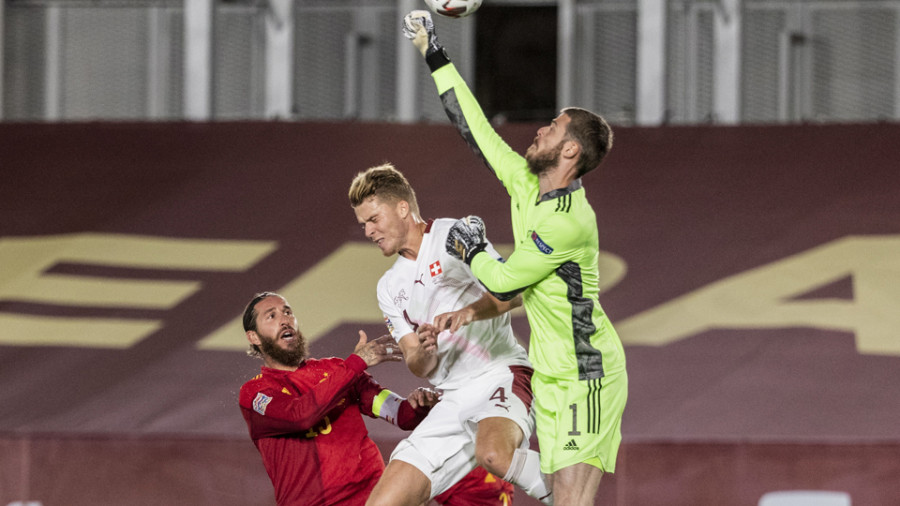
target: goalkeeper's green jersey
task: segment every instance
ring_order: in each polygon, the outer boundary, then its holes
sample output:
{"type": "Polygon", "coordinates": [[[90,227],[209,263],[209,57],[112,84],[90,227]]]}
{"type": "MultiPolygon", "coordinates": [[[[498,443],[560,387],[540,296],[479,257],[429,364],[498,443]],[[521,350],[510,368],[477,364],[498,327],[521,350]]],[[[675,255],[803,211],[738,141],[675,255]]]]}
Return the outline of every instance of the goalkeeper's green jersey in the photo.
{"type": "Polygon", "coordinates": [[[521,292],[531,331],[529,358],[538,374],[559,379],[593,379],[624,371],[625,357],[620,339],[599,303],[599,253],[596,217],[579,179],[567,187],[540,195],[538,177],[531,173],[524,158],[512,150],[493,129],[465,82],[452,64],[446,63],[432,73],[446,112],[469,145],[501,181],[511,198],[511,215],[516,250],[503,263],[486,254],[477,254],[471,262],[472,272],[495,295],[521,292]]]}

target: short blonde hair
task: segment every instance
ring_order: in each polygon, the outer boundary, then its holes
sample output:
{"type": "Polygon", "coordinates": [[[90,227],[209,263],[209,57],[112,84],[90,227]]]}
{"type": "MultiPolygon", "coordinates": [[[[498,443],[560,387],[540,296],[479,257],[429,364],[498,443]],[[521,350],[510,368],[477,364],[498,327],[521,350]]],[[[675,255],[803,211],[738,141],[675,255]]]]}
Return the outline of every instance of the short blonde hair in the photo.
{"type": "Polygon", "coordinates": [[[362,204],[368,197],[375,196],[386,202],[395,203],[399,201],[405,201],[409,204],[411,212],[416,216],[420,216],[419,208],[417,202],[415,192],[404,175],[388,162],[368,169],[357,174],[351,183],[348,195],[352,207],[355,208],[362,204]]]}

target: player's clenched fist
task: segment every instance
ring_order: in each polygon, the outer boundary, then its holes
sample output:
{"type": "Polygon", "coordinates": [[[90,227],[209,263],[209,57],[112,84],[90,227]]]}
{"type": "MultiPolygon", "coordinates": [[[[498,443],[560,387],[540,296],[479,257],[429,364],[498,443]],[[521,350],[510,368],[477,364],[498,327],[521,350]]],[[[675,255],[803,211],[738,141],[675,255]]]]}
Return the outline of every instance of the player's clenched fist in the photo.
{"type": "Polygon", "coordinates": [[[462,327],[471,323],[475,320],[475,311],[471,305],[462,309],[455,311],[440,314],[435,317],[434,324],[434,328],[449,330],[451,334],[455,333],[462,327]]]}
{"type": "Polygon", "coordinates": [[[437,349],[437,335],[441,332],[430,324],[422,324],[415,330],[418,336],[420,348],[427,353],[434,353],[437,349]]]}
{"type": "Polygon", "coordinates": [[[415,46],[424,57],[440,50],[441,46],[438,42],[432,18],[430,12],[423,10],[414,10],[405,16],[402,31],[404,36],[412,41],[415,46]]]}
{"type": "Polygon", "coordinates": [[[407,398],[412,408],[416,409],[420,407],[432,407],[440,401],[440,396],[438,392],[432,389],[423,387],[419,387],[410,394],[407,398]]]}
{"type": "Polygon", "coordinates": [[[448,234],[446,245],[447,253],[470,264],[475,255],[486,248],[485,227],[483,220],[476,216],[469,216],[458,220],[451,228],[448,234]]]}

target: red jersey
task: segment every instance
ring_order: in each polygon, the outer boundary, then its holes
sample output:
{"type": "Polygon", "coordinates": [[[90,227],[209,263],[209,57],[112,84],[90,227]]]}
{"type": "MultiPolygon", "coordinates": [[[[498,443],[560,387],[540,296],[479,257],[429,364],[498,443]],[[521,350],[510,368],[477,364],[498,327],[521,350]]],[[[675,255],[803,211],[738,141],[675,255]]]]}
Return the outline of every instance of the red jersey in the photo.
{"type": "Polygon", "coordinates": [[[407,430],[414,428],[427,413],[427,409],[413,410],[409,403],[381,387],[365,370],[367,366],[356,354],[348,358],[308,359],[295,371],[286,371],[262,367],[262,373],[243,385],[240,392],[239,403],[254,443],[262,456],[264,465],[273,484],[277,505],[363,505],[384,469],[384,461],[374,442],[369,437],[361,413],[374,418],[380,416],[407,430]]]}
{"type": "Polygon", "coordinates": [[[435,501],[444,506],[509,506],[513,504],[513,485],[489,473],[481,466],[475,468],[467,475],[445,492],[435,497],[435,501]]]}

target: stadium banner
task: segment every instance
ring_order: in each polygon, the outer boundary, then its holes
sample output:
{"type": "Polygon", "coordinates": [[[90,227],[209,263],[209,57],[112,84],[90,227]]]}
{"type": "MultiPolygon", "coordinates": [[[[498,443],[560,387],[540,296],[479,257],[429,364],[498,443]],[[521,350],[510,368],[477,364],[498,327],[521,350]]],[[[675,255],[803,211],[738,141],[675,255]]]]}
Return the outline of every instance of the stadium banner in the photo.
{"type": "MultiPolygon", "coordinates": [[[[413,183],[425,218],[480,215],[501,255],[513,248],[506,192],[449,126],[346,122],[227,122],[219,123],[116,123],[0,124],[0,385],[0,504],[158,504],[162,487],[216,489],[222,493],[187,495],[182,504],[252,504],[249,494],[271,504],[271,489],[237,406],[237,389],[259,370],[260,362],[248,357],[239,318],[247,301],[258,291],[276,290],[290,299],[314,357],[349,355],[362,328],[372,337],[387,333],[375,297],[376,281],[392,261],[366,241],[347,200],[347,187],[356,172],[390,161],[413,183]],[[113,478],[138,496],[124,500],[106,478],[113,478]],[[97,462],[100,457],[129,464],[118,468],[97,462]]],[[[597,212],[603,275],[601,302],[625,344],[630,382],[621,464],[600,490],[630,504],[754,504],[765,491],[785,489],[831,489],[849,492],[857,504],[885,504],[899,496],[896,461],[883,457],[900,443],[900,204],[900,124],[617,128],[614,149],[601,168],[583,178],[588,197],[597,212]]],[[[402,395],[423,384],[399,362],[371,368],[376,380],[402,395]]],[[[508,123],[497,128],[513,148],[523,153],[542,124],[508,123]]],[[[384,422],[370,421],[370,432],[386,455],[404,433],[384,422]]],[[[512,318],[519,340],[528,345],[528,323],[519,309],[512,318]]]]}

